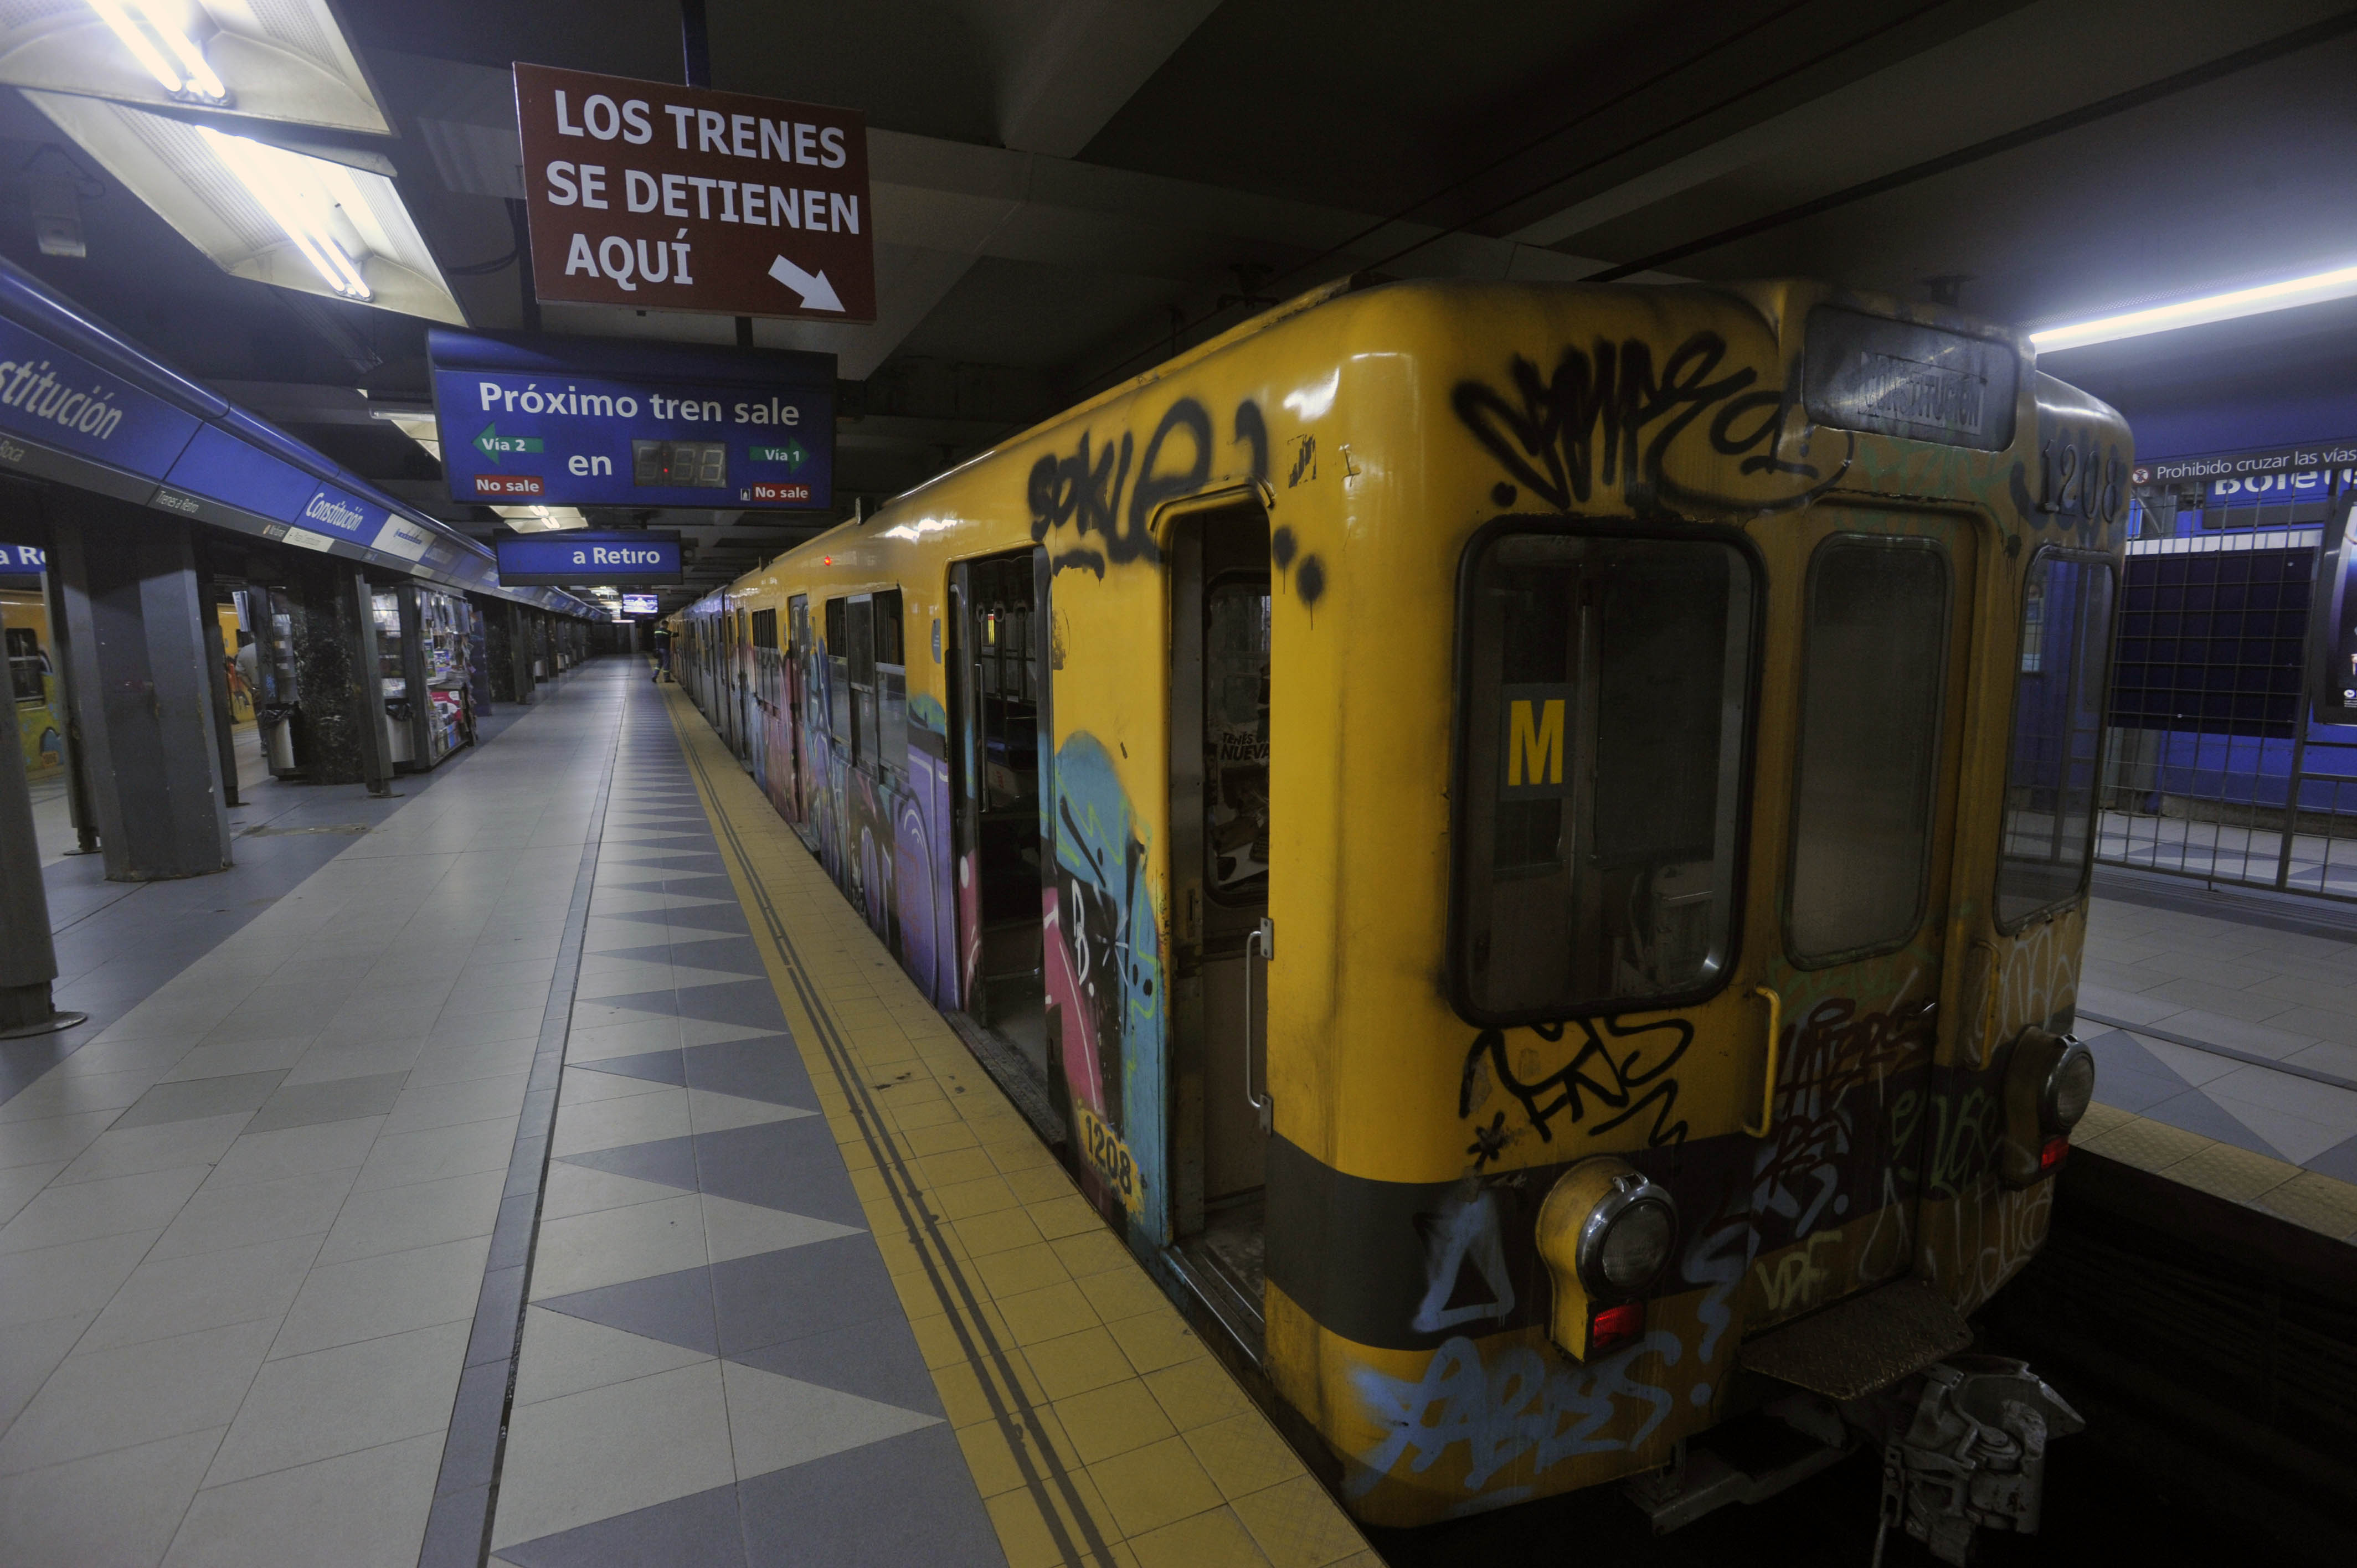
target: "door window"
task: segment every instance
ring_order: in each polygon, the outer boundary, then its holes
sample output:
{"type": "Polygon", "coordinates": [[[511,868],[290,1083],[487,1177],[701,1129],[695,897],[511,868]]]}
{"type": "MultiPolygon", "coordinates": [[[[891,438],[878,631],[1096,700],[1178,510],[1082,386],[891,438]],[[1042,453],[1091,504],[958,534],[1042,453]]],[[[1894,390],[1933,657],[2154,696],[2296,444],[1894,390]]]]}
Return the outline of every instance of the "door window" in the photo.
{"type": "Polygon", "coordinates": [[[873,597],[873,630],[877,713],[877,755],[881,767],[904,776],[908,768],[903,602],[900,590],[877,593],[873,597]]]}
{"type": "Polygon", "coordinates": [[[1952,611],[1948,557],[1927,539],[1841,534],[1826,541],[1813,554],[1807,585],[1801,723],[1792,832],[1787,938],[1796,961],[1824,963],[1901,946],[1921,925],[1928,884],[1952,611]]]}
{"type": "Polygon", "coordinates": [[[848,751],[852,740],[848,650],[849,645],[847,602],[840,597],[827,600],[824,608],[824,629],[826,676],[825,705],[829,730],[835,743],[848,751]]]}
{"type": "Polygon", "coordinates": [[[1995,900],[1997,923],[2009,930],[2040,913],[2077,899],[2086,884],[2103,734],[2102,725],[2115,581],[2110,560],[2048,548],[2034,559],[2029,572],[1995,900]]]}
{"type": "Polygon", "coordinates": [[[1204,679],[1205,886],[1211,895],[1226,902],[1266,897],[1270,811],[1269,788],[1271,598],[1267,576],[1226,577],[1211,585],[1205,597],[1204,679]]]}
{"type": "Polygon", "coordinates": [[[1741,771],[1750,688],[1757,577],[1745,553],[1717,541],[1511,532],[1478,543],[1460,612],[1460,746],[1457,778],[1452,972],[1459,1008],[1479,1023],[1505,1024],[1698,994],[1720,983],[1731,956],[1741,771]]]}

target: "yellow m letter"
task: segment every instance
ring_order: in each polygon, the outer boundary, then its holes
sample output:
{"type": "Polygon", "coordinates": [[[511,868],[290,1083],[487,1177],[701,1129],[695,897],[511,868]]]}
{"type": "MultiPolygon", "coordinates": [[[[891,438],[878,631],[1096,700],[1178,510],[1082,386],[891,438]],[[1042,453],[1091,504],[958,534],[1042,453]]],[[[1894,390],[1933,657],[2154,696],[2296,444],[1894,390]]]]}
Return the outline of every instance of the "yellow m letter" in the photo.
{"type": "Polygon", "coordinates": [[[1520,699],[1511,703],[1507,786],[1511,788],[1544,785],[1559,785],[1563,782],[1564,700],[1551,699],[1539,703],[1520,699]]]}

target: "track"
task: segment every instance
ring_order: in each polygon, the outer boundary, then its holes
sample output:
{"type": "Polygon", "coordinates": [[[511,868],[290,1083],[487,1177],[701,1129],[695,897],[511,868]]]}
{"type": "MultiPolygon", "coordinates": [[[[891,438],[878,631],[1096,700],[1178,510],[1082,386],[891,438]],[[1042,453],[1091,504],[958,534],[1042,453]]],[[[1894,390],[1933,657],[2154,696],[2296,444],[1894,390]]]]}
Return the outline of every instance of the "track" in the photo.
{"type": "MultiPolygon", "coordinates": [[[[2036,1537],[1982,1536],[1980,1563],[2357,1563],[2357,1250],[2261,1223],[2266,1217],[2093,1158],[2075,1161],[2059,1197],[2050,1244],[1976,1323],[1980,1348],[2025,1358],[2089,1419],[2088,1429],[2050,1449],[2043,1530],[2036,1537]]],[[[1766,1504],[1725,1509],[1671,1536],[1654,1538],[1645,1519],[1609,1487],[1416,1530],[1367,1531],[1391,1568],[1491,1568],[1525,1564],[1640,1564],[1675,1568],[1778,1563],[1866,1568],[1873,1551],[1879,1474],[1875,1455],[1864,1451],[1766,1504]]],[[[1933,1563],[1920,1544],[1894,1537],[1884,1561],[1893,1568],[1933,1563]]]]}

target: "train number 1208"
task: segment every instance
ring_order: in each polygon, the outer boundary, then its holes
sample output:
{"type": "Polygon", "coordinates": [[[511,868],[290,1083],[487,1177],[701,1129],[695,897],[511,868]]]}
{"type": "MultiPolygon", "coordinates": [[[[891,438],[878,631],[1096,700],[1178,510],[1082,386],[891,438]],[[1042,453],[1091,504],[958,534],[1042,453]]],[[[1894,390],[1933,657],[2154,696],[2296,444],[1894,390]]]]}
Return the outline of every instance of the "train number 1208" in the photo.
{"type": "Polygon", "coordinates": [[[1143,1210],[1143,1193],[1134,1157],[1117,1135],[1086,1105],[1074,1103],[1073,1111],[1078,1131],[1089,1161],[1106,1184],[1133,1213],[1143,1210]]]}

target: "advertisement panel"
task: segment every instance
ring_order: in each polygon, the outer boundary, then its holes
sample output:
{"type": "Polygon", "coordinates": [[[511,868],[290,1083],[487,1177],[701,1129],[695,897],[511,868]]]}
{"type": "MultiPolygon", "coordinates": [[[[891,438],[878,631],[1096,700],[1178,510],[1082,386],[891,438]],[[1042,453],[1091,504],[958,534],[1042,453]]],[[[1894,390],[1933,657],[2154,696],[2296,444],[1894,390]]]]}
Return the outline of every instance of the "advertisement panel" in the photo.
{"type": "Polygon", "coordinates": [[[799,510],[831,510],[835,365],[832,355],[586,339],[500,337],[435,329],[428,338],[442,456],[453,499],[482,504],[550,504],[799,510]]]}

